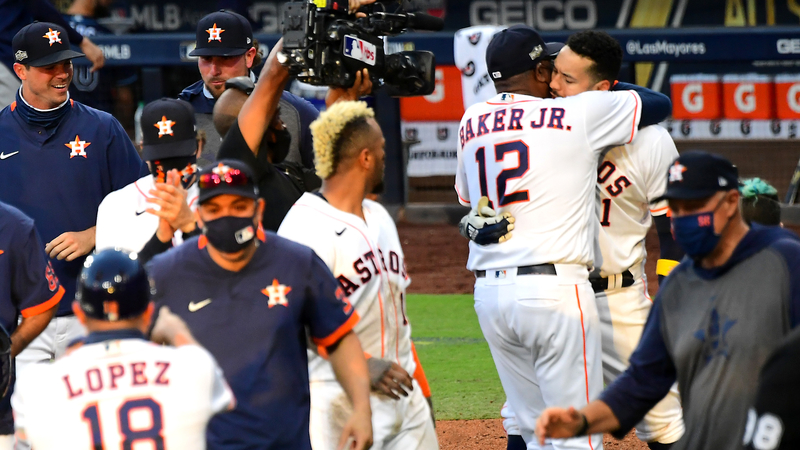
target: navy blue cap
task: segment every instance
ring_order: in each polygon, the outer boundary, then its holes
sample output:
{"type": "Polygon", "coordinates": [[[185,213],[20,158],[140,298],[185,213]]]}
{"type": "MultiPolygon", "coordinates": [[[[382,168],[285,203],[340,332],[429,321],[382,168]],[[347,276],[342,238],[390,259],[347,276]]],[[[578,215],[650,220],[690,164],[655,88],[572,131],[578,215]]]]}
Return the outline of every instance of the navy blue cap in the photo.
{"type": "Polygon", "coordinates": [[[486,52],[487,69],[493,80],[503,80],[530,70],[533,70],[540,61],[554,58],[565,44],[556,42],[546,43],[534,29],[526,25],[514,25],[495,34],[488,46],[486,52]]]}
{"type": "Polygon", "coordinates": [[[107,249],[86,258],[78,282],[76,299],[82,311],[89,317],[107,321],[114,321],[136,317],[145,312],[150,301],[153,290],[146,272],[139,260],[137,254],[117,249],[107,249]]]}
{"type": "Polygon", "coordinates": [[[192,156],[197,150],[195,113],[192,105],[185,101],[176,99],[163,98],[147,104],[143,109],[141,118],[143,143],[142,158],[146,161],[154,161],[166,158],[192,156]]]}
{"type": "Polygon", "coordinates": [[[258,189],[256,179],[248,166],[244,163],[240,161],[227,159],[217,160],[217,164],[205,168],[199,173],[197,182],[199,190],[198,202],[203,203],[209,199],[224,194],[229,194],[241,196],[253,199],[258,199],[258,189]]]}
{"type": "Polygon", "coordinates": [[[70,49],[70,42],[66,30],[58,25],[46,22],[35,22],[22,28],[14,37],[12,41],[12,51],[14,55],[14,62],[35,67],[44,67],[62,61],[79,57],[86,56],[82,53],[70,49]]]}
{"type": "Polygon", "coordinates": [[[687,200],[709,198],[717,192],[738,189],[739,181],[738,169],[728,160],[721,156],[703,151],[688,151],[681,154],[668,169],[668,184],[666,192],[660,197],[654,200],[653,203],[666,199],[683,199],[687,200]]]}
{"type": "Polygon", "coordinates": [[[243,54],[253,47],[253,34],[250,22],[244,17],[234,12],[223,10],[209,14],[199,20],[196,33],[196,48],[190,52],[188,56],[235,56],[243,54]]]}

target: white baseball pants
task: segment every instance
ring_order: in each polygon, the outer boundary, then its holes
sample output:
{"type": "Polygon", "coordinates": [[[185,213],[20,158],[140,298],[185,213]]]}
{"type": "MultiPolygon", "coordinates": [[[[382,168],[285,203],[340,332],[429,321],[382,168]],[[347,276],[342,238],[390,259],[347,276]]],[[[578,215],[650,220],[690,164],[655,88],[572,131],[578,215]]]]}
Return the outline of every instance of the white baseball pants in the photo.
{"type": "Polygon", "coordinates": [[[603,390],[599,320],[592,290],[588,280],[588,271],[584,266],[556,265],[557,275],[516,275],[516,268],[486,271],[486,277],[477,278],[475,286],[475,309],[484,335],[488,343],[504,389],[518,422],[519,430],[529,449],[602,449],[602,434],[569,439],[551,439],[541,448],[534,434],[536,420],[546,407],[583,407],[603,390]]]}
{"type": "MultiPolygon", "coordinates": [[[[429,406],[417,381],[413,380],[414,388],[408,396],[396,401],[384,395],[371,393],[370,398],[372,412],[373,442],[372,450],[438,450],[439,448],[429,406]]],[[[311,381],[310,386],[311,405],[309,433],[313,450],[336,450],[344,426],[352,412],[352,406],[346,394],[337,381],[311,381]]]]}

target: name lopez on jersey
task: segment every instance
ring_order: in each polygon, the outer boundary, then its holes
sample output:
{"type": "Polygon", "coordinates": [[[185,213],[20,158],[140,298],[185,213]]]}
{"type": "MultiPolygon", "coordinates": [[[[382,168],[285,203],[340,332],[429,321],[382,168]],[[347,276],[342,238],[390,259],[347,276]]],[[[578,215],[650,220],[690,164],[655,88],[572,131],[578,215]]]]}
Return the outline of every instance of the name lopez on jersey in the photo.
{"type": "MultiPolygon", "coordinates": [[[[496,132],[511,131],[518,131],[524,129],[521,120],[525,113],[525,110],[520,108],[504,108],[496,110],[494,113],[483,114],[476,117],[467,118],[464,124],[460,127],[459,132],[460,143],[462,147],[473,138],[496,132]],[[473,118],[476,124],[473,128],[473,118]],[[488,124],[492,125],[491,130],[488,124]],[[474,130],[477,128],[477,135],[474,130]],[[491,120],[489,116],[494,116],[491,120]]],[[[562,130],[571,131],[572,126],[562,124],[566,113],[564,108],[552,107],[554,108],[541,108],[539,118],[530,122],[529,127],[532,129],[538,129],[543,127],[562,130]]]]}
{"type": "Polygon", "coordinates": [[[153,385],[169,386],[167,372],[170,366],[170,362],[155,362],[155,368],[148,369],[146,362],[132,362],[123,364],[118,363],[109,364],[103,369],[96,367],[86,370],[85,374],[79,375],[74,377],[69,374],[63,376],[63,380],[70,399],[80,396],[86,392],[93,393],[106,389],[114,390],[120,387],[131,387],[153,385]],[[150,372],[150,377],[144,372],[150,372]]]}

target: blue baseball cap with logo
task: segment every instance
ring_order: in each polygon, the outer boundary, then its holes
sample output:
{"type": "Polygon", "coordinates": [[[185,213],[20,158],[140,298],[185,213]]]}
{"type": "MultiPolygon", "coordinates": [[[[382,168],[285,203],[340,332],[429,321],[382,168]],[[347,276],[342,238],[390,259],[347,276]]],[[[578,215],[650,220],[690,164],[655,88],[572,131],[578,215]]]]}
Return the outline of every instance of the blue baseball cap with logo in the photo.
{"type": "Polygon", "coordinates": [[[703,151],[688,151],[681,154],[668,169],[668,185],[664,195],[654,200],[653,203],[666,199],[681,199],[688,200],[708,198],[720,191],[738,190],[739,182],[739,176],[737,167],[724,157],[703,151]]]}
{"type": "Polygon", "coordinates": [[[253,45],[253,34],[250,22],[244,17],[232,11],[221,10],[209,14],[199,20],[196,32],[196,48],[190,52],[188,56],[237,56],[246,53],[253,45]]]}
{"type": "Polygon", "coordinates": [[[557,42],[546,43],[536,30],[526,25],[514,25],[495,34],[488,46],[486,52],[486,61],[488,71],[494,81],[504,80],[516,75],[535,69],[540,61],[555,58],[565,44],[557,42]]]}
{"type": "Polygon", "coordinates": [[[84,54],[71,49],[67,31],[61,26],[46,22],[35,22],[24,27],[12,38],[12,51],[14,55],[14,62],[35,67],[43,67],[63,61],[84,56],[84,54]]]}

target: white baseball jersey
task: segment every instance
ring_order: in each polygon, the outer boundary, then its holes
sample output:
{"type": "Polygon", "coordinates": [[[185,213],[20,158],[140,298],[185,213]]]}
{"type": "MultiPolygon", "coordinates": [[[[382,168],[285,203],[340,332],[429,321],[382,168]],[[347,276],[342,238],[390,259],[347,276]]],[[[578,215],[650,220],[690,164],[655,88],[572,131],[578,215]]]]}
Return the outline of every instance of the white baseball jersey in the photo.
{"type": "Polygon", "coordinates": [[[471,241],[468,270],[488,270],[548,263],[577,264],[591,267],[594,259],[594,240],[598,226],[593,193],[596,184],[598,159],[603,148],[631,142],[636,135],[641,113],[641,100],[635,91],[591,91],[567,98],[543,99],[524,95],[503,93],[486,102],[474,105],[466,111],[460,123],[458,162],[455,187],[461,203],[474,209],[481,196],[488,196],[492,207],[500,213],[510,211],[516,220],[513,240],[503,243],[480,246],[471,241]]]}
{"type": "MultiPolygon", "coordinates": [[[[405,314],[405,290],[410,281],[405,269],[404,256],[394,222],[386,210],[379,203],[364,199],[362,206],[366,220],[335,208],[317,194],[305,193],[292,207],[284,219],[278,231],[279,235],[312,248],[325,263],[338,280],[349,300],[360,316],[360,320],[354,328],[364,351],[371,356],[395,361],[410,374],[414,373],[416,367],[411,350],[411,329],[405,314]]],[[[315,353],[309,351],[309,367],[310,381],[334,381],[335,377],[330,363],[315,353]]]]}
{"type": "Polygon", "coordinates": [[[461,72],[463,102],[465,110],[474,104],[488,100],[497,94],[494,84],[489,74],[485,58],[486,50],[494,35],[506,27],[501,26],[482,25],[461,29],[454,34],[454,57],[455,65],[461,72]]]}
{"type": "Polygon", "coordinates": [[[600,267],[602,277],[621,273],[644,260],[646,253],[644,240],[652,222],[651,216],[666,215],[668,208],[666,200],[652,205],[650,201],[661,196],[667,188],[667,174],[669,167],[678,156],[676,147],[668,131],[658,125],[644,127],[630,144],[614,147],[604,155],[598,167],[597,178],[597,216],[600,220],[599,247],[600,253],[597,257],[596,266],[600,267]]]}
{"type": "MultiPolygon", "coordinates": [[[[96,224],[96,251],[108,248],[119,248],[134,252],[140,251],[156,232],[158,227],[159,217],[147,212],[149,208],[159,210],[160,206],[154,203],[150,203],[145,200],[154,196],[148,192],[156,187],[153,175],[147,175],[117,191],[109,193],[99,205],[96,224]]],[[[187,203],[192,211],[196,210],[199,191],[194,183],[187,191],[187,203]]],[[[173,238],[173,245],[177,245],[183,242],[182,234],[179,229],[173,238]]]]}
{"type": "Polygon", "coordinates": [[[233,395],[213,357],[204,349],[193,344],[176,348],[157,345],[141,339],[127,338],[83,345],[52,364],[42,363],[29,366],[18,379],[12,400],[18,437],[24,438],[35,450],[107,448],[164,448],[176,450],[206,449],[206,425],[211,416],[234,406],[233,395]]]}

